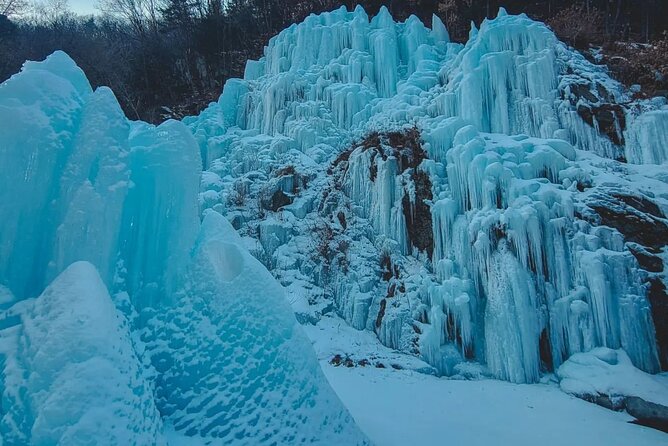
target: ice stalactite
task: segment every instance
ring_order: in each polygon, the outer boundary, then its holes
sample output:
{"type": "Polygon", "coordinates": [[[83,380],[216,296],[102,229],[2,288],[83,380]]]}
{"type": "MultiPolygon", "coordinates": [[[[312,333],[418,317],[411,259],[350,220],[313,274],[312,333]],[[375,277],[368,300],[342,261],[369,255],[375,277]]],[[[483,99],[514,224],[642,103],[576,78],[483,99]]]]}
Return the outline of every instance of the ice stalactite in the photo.
{"type": "Polygon", "coordinates": [[[661,110],[650,111],[641,115],[632,122],[628,130],[626,148],[626,155],[629,162],[641,164],[644,163],[663,164],[668,161],[668,107],[664,106],[661,110]]]}
{"type": "Polygon", "coordinates": [[[448,153],[448,180],[453,198],[446,197],[434,205],[435,265],[451,260],[455,266],[440,276],[447,278],[453,269],[476,282],[478,304],[485,305],[485,355],[487,364],[496,376],[518,382],[536,381],[542,361],[548,360],[557,366],[571,354],[599,345],[614,348],[625,348],[638,366],[650,371],[657,371],[658,363],[646,292],[638,273],[638,265],[623,243],[621,235],[591,227],[575,218],[573,197],[561,184],[567,174],[567,168],[575,157],[575,152],[565,142],[493,137],[486,141],[470,127],[462,127],[453,140],[454,147],[448,153]],[[539,358],[539,341],[544,330],[549,331],[549,357],[539,358]],[[464,217],[469,224],[457,224],[464,217]],[[474,246],[467,248],[466,239],[474,246]]]}

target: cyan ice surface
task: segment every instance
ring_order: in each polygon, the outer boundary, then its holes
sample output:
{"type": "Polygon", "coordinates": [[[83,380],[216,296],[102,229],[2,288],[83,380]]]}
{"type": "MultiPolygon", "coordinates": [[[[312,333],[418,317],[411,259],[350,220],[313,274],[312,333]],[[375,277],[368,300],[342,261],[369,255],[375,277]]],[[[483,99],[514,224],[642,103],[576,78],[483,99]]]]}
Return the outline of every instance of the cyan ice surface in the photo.
{"type": "Polygon", "coordinates": [[[103,87],[92,91],[83,73],[66,54],[58,51],[41,63],[28,62],[22,71],[0,86],[0,216],[0,433],[3,445],[98,444],[165,444],[170,437],[225,444],[368,444],[365,438],[324,378],[311,347],[291,311],[281,286],[246,250],[231,226],[221,215],[209,212],[200,218],[198,197],[202,163],[195,138],[183,123],[171,120],[158,126],[126,120],[111,90],[103,87]]]}

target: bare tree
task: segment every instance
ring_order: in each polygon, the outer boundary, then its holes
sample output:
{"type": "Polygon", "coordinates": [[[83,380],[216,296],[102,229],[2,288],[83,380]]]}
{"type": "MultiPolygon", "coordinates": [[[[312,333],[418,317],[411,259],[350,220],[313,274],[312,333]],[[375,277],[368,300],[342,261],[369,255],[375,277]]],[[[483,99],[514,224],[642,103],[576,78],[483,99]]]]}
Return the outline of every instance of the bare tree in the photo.
{"type": "Polygon", "coordinates": [[[160,10],[164,4],[163,0],[100,0],[99,7],[102,12],[123,19],[131,26],[135,33],[141,36],[149,32],[157,32],[160,18],[160,10]]]}
{"type": "Polygon", "coordinates": [[[30,11],[33,21],[40,23],[56,24],[64,17],[71,13],[68,0],[41,0],[33,2],[30,6],[30,11]]]}
{"type": "Polygon", "coordinates": [[[9,17],[16,16],[20,16],[26,13],[29,9],[29,5],[27,0],[0,0],[0,14],[9,17]]]}

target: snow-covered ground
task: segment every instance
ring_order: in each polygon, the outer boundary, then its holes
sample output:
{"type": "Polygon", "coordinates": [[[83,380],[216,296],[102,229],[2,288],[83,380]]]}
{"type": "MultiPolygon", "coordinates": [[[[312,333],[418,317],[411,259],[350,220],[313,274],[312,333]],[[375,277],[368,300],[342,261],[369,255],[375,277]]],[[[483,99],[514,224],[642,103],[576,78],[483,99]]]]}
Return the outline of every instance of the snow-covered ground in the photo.
{"type": "Polygon", "coordinates": [[[432,445],[531,445],[644,446],[668,444],[668,435],[659,431],[629,423],[633,419],[625,413],[611,411],[563,393],[555,385],[539,384],[516,384],[495,380],[464,381],[428,376],[409,370],[334,367],[326,362],[320,362],[330,383],[362,430],[379,446],[432,445]]]}
{"type": "Polygon", "coordinates": [[[396,352],[380,344],[373,334],[354,330],[338,317],[325,317],[316,325],[305,326],[306,331],[313,343],[322,368],[331,385],[362,430],[377,446],[434,445],[570,445],[605,446],[622,445],[647,446],[668,444],[668,434],[630,423],[634,419],[624,412],[614,412],[564,393],[555,382],[543,384],[514,384],[492,379],[464,380],[441,378],[428,374],[429,366],[416,358],[396,352]],[[335,355],[350,359],[355,367],[334,366],[330,362],[335,355]],[[358,363],[366,358],[371,363],[363,367],[358,363]],[[378,368],[375,364],[383,364],[385,368],[378,368]]]}

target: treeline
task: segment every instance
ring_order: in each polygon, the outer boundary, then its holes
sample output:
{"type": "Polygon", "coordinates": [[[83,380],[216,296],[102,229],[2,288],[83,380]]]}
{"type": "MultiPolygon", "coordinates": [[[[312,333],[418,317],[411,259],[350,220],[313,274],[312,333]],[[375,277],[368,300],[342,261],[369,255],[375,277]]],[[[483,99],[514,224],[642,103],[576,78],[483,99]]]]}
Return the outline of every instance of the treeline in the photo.
{"type": "Polygon", "coordinates": [[[177,117],[197,113],[218,96],[227,78],[242,76],[246,60],[260,57],[270,37],[292,23],[299,22],[310,14],[338,8],[342,3],[350,9],[360,2],[372,16],[385,4],[396,19],[404,19],[414,13],[430,27],[432,14],[438,14],[447,25],[453,38],[463,41],[467,35],[471,21],[478,23],[486,17],[493,17],[501,5],[511,13],[525,12],[531,16],[549,22],[561,36],[576,45],[622,40],[645,41],[661,38],[668,25],[668,0],[599,0],[579,1],[561,0],[509,1],[441,0],[363,0],[359,1],[321,0],[100,0],[100,15],[81,17],[68,10],[66,0],[47,0],[39,9],[30,9],[24,0],[0,0],[0,80],[4,80],[19,70],[24,60],[41,60],[56,49],[66,50],[85,71],[93,86],[108,85],[113,89],[129,118],[158,122],[168,117],[177,117]]]}

